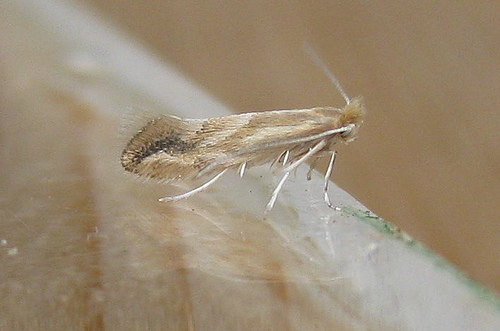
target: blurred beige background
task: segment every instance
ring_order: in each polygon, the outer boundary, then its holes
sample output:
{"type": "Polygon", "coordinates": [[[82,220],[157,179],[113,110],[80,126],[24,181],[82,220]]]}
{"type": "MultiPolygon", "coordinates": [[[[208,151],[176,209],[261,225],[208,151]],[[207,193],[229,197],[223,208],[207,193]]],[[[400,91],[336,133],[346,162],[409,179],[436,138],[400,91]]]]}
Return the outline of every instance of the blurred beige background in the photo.
{"type": "Polygon", "coordinates": [[[341,149],[334,173],[335,181],[377,214],[396,224],[484,284],[500,290],[500,93],[500,4],[495,1],[472,2],[421,1],[412,3],[395,1],[179,1],[81,0],[91,4],[153,50],[157,55],[174,64],[193,80],[238,112],[273,109],[300,108],[324,105],[342,105],[342,100],[332,85],[301,50],[302,41],[309,40],[337,75],[351,96],[364,95],[369,112],[358,141],[341,149]]]}

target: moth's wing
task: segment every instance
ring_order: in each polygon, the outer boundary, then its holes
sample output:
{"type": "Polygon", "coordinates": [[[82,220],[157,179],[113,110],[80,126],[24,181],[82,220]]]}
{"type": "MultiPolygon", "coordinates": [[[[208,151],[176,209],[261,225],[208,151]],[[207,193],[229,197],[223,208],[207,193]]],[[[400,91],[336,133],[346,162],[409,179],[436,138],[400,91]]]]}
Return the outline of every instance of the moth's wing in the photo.
{"type": "Polygon", "coordinates": [[[216,128],[216,133],[226,138],[218,138],[218,153],[213,153],[209,148],[205,154],[207,159],[198,176],[202,176],[214,171],[219,171],[225,168],[234,167],[246,162],[250,166],[256,166],[276,160],[283,152],[288,150],[292,152],[292,158],[301,155],[328,131],[328,125],[326,121],[322,121],[314,111],[308,110],[284,110],[236,115],[223,118],[226,123],[220,128],[216,128]]]}
{"type": "Polygon", "coordinates": [[[189,178],[193,178],[197,175],[198,171],[193,165],[194,161],[192,151],[195,145],[191,140],[192,133],[200,126],[203,120],[184,120],[174,116],[168,115],[161,115],[153,118],[148,121],[141,127],[135,130],[133,135],[123,150],[121,158],[122,165],[126,170],[148,178],[153,178],[165,182],[181,179],[189,178]]]}

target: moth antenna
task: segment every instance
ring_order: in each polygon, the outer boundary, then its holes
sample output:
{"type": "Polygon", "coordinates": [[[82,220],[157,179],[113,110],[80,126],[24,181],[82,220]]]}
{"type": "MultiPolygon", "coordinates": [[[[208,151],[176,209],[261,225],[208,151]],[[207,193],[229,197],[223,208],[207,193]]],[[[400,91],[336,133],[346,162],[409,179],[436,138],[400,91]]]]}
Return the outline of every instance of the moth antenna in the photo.
{"type": "Polygon", "coordinates": [[[332,82],[336,87],[339,92],[346,102],[348,106],[351,102],[351,100],[347,94],[345,90],[338,79],[333,73],[330,69],[325,63],[319,56],[316,51],[308,41],[304,41],[304,50],[313,61],[323,72],[332,82]]]}

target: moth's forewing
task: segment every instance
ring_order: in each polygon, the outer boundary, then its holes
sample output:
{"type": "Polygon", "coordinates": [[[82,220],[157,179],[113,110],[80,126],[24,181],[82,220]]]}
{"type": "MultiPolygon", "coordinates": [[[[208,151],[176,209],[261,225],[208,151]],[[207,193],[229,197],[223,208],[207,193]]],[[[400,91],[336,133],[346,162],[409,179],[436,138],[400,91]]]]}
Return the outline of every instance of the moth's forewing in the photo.
{"type": "Polygon", "coordinates": [[[195,148],[195,143],[186,137],[187,133],[196,131],[201,125],[202,120],[183,120],[174,116],[162,115],[151,120],[137,132],[130,140],[122,152],[121,161],[122,165],[126,170],[137,174],[143,176],[156,179],[167,182],[173,180],[185,178],[194,178],[199,171],[192,166],[195,160],[190,152],[195,148]]]}
{"type": "Polygon", "coordinates": [[[355,124],[356,128],[361,123],[364,109],[360,100],[356,99],[343,109],[328,107],[297,110],[282,110],[250,113],[207,119],[182,119],[172,116],[163,116],[153,119],[137,132],[124,149],[121,160],[125,169],[139,175],[163,181],[167,181],[197,178],[210,173],[238,167],[245,162],[249,168],[277,160],[285,151],[289,151],[289,163],[299,158],[320,141],[325,139],[326,145],[318,154],[330,149],[337,140],[352,141],[355,130],[347,135],[330,132],[349,124],[355,124]]]}
{"type": "MultiPolygon", "coordinates": [[[[209,173],[219,171],[231,167],[237,167],[241,164],[246,162],[248,167],[256,166],[275,161],[285,151],[290,151],[289,161],[292,161],[305,153],[321,139],[330,139],[330,137],[325,137],[323,133],[341,126],[341,122],[338,118],[342,111],[337,108],[327,107],[301,110],[286,110],[252,113],[251,119],[242,125],[232,135],[228,135],[216,148],[212,149],[213,146],[207,146],[202,162],[203,166],[198,177],[209,173]]],[[[237,121],[239,115],[226,117],[226,121],[232,120],[237,121]]]]}

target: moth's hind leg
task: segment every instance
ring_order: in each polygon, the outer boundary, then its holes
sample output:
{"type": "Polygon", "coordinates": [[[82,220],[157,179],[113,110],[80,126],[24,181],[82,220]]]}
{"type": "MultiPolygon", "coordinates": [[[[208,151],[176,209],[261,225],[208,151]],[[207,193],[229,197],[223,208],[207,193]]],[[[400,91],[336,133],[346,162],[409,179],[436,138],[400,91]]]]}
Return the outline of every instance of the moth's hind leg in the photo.
{"type": "Polygon", "coordinates": [[[171,196],[164,197],[159,199],[160,202],[171,201],[175,201],[187,198],[207,188],[211,185],[223,175],[228,169],[226,168],[207,182],[200,186],[196,188],[185,193],[179,195],[171,196]]]}

